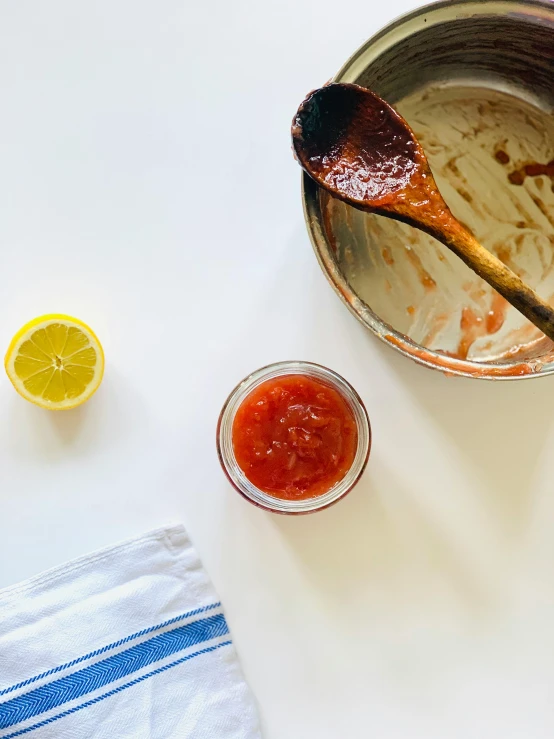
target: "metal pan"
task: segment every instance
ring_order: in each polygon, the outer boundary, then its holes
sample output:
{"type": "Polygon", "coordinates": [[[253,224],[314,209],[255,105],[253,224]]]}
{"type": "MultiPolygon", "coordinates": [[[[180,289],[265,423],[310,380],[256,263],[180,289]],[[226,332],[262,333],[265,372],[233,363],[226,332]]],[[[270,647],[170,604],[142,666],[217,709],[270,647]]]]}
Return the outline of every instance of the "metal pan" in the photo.
{"type": "MultiPolygon", "coordinates": [[[[479,240],[525,279],[544,297],[554,301],[554,26],[554,5],[546,2],[451,0],[426,6],[390,24],[362,46],[345,64],[333,80],[367,85],[399,109],[420,138],[440,188],[456,216],[472,230],[479,240]]],[[[401,223],[355,210],[329,197],[304,175],[303,198],[307,225],[318,260],[335,290],[358,319],[386,343],[425,366],[451,374],[486,379],[525,379],[554,372],[554,345],[437,241],[401,223]]]]}

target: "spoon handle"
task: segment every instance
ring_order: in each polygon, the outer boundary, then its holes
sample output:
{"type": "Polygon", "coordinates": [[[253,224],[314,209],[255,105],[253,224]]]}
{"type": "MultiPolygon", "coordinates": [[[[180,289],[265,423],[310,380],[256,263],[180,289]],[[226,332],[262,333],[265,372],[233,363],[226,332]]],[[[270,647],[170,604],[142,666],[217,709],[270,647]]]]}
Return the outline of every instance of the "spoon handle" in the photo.
{"type": "Polygon", "coordinates": [[[436,214],[431,214],[431,218],[420,217],[417,222],[413,221],[414,225],[430,234],[450,249],[476,273],[498,292],[513,306],[524,315],[548,337],[554,341],[554,308],[547,303],[515,273],[493,254],[483,247],[467,229],[446,209],[442,211],[440,221],[436,222],[436,214]]]}

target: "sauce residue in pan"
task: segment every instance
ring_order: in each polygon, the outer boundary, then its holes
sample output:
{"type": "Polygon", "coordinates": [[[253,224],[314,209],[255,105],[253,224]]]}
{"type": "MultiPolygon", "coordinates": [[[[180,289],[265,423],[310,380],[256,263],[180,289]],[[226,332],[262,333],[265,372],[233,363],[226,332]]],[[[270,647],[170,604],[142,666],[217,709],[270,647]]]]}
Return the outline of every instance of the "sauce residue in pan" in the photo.
{"type": "MultiPolygon", "coordinates": [[[[474,233],[477,239],[547,299],[554,294],[554,193],[551,186],[554,161],[554,119],[547,113],[506,93],[478,88],[430,88],[396,104],[423,146],[438,186],[456,217],[474,233]],[[523,173],[522,185],[514,185],[507,176],[516,171],[523,173]]],[[[477,373],[500,375],[499,362],[515,367],[514,376],[540,370],[541,364],[554,361],[554,346],[541,332],[510,306],[434,238],[402,223],[356,210],[321,193],[321,203],[327,236],[334,245],[338,268],[355,293],[384,322],[409,339],[407,351],[414,352],[414,345],[422,346],[422,352],[441,352],[435,363],[462,361],[465,375],[471,362],[482,364],[477,373]]],[[[434,354],[426,356],[432,364],[434,354]]]]}

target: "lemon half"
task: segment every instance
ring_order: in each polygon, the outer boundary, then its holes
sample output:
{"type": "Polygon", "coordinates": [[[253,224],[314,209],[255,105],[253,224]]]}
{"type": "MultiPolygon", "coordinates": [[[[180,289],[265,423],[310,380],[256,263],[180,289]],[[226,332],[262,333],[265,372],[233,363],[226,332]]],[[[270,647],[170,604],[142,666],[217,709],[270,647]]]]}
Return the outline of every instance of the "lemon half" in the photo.
{"type": "Polygon", "coordinates": [[[64,410],[73,408],[87,401],[98,388],[102,380],[104,369],[104,354],[99,340],[87,325],[76,319],[66,315],[52,314],[39,317],[28,323],[14,336],[5,358],[5,368],[9,378],[17,391],[24,398],[41,407],[53,410],[64,410]]]}

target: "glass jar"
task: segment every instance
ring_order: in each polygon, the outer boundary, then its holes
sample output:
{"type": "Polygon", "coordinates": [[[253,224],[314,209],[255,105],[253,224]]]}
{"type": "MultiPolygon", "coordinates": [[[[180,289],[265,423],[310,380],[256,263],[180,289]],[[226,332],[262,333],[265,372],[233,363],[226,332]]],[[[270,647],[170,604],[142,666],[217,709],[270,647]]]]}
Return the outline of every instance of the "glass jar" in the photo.
{"type": "Polygon", "coordinates": [[[257,370],[242,381],[231,393],[224,405],[220,415],[217,430],[217,445],[218,455],[223,469],[232,484],[240,494],[253,504],[266,510],[283,514],[305,514],[326,508],[346,496],[358,482],[368,461],[371,444],[371,427],[366,409],[360,397],[350,384],[342,377],[328,368],[312,363],[300,361],[287,361],[273,364],[257,370]],[[314,497],[296,500],[281,499],[261,490],[250,481],[239,466],[235,457],[233,442],[233,424],[237,410],[252,391],[267,380],[290,375],[304,375],[327,385],[339,393],[346,402],[354,417],[358,435],[356,452],[351,466],[345,476],[325,493],[314,497]]]}

